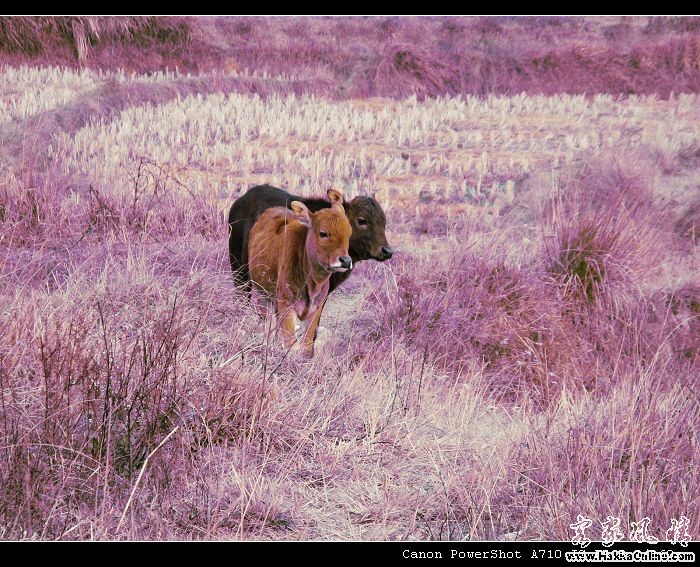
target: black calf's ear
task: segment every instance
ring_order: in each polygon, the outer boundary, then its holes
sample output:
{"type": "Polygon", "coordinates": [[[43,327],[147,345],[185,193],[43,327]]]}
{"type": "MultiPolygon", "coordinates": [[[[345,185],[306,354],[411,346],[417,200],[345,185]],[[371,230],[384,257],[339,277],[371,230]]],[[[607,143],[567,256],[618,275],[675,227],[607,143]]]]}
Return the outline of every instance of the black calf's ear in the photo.
{"type": "Polygon", "coordinates": [[[344,195],[341,189],[329,189],[327,192],[327,196],[332,205],[338,205],[342,206],[344,202],[344,195]]]}

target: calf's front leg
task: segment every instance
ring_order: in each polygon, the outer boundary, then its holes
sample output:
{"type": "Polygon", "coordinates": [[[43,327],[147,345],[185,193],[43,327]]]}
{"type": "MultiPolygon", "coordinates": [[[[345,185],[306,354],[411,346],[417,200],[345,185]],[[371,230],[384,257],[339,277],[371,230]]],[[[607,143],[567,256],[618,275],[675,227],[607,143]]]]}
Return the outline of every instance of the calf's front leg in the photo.
{"type": "Polygon", "coordinates": [[[305,328],[302,340],[302,348],[303,354],[309,358],[313,357],[314,351],[314,345],[321,316],[326,302],[325,298],[308,321],[308,323],[305,328]]]}
{"type": "Polygon", "coordinates": [[[295,331],[296,327],[296,315],[292,304],[282,299],[278,299],[277,304],[277,310],[278,324],[282,334],[283,342],[285,348],[288,349],[292,347],[296,341],[296,335],[295,331]]]}

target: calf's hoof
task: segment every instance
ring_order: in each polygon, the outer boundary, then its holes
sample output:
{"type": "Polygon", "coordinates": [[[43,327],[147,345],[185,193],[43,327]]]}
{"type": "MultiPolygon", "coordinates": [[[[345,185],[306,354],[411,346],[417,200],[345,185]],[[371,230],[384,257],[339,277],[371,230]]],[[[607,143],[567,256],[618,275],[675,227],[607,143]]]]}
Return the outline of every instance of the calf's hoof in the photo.
{"type": "Polygon", "coordinates": [[[295,343],[290,349],[290,354],[298,359],[308,360],[312,358],[314,353],[313,347],[309,348],[308,347],[304,347],[298,343],[295,343]]]}

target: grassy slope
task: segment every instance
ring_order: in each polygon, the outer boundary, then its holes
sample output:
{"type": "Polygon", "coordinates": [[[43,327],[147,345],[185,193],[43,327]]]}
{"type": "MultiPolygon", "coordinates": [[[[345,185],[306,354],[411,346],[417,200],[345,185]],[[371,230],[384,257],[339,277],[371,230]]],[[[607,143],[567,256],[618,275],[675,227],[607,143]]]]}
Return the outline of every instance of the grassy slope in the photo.
{"type": "MultiPolygon", "coordinates": [[[[524,538],[569,539],[569,522],[579,513],[601,521],[610,513],[627,522],[648,515],[660,536],[675,516],[697,517],[698,258],[697,254],[698,108],[696,99],[533,98],[396,102],[388,99],[336,102],[240,97],[177,100],[209,84],[172,77],[75,80],[75,97],[65,92],[66,79],[42,76],[33,98],[47,103],[16,112],[2,126],[3,150],[13,161],[0,180],[0,252],[3,336],[0,345],[1,410],[0,529],[4,537],[79,538],[524,538]],[[390,217],[389,237],[402,251],[387,264],[364,263],[328,304],[318,356],[309,364],[288,360],[232,288],[225,253],[225,209],[239,189],[258,181],[270,181],[313,193],[338,182],[351,194],[366,188],[377,192],[390,217]],[[177,427],[169,442],[155,451],[137,485],[145,457],[177,427]],[[155,102],[151,111],[131,106],[155,102]]],[[[286,93],[284,82],[245,78],[270,84],[271,92],[286,93]]],[[[0,99],[18,101],[13,86],[0,99]]]]}
{"type": "Polygon", "coordinates": [[[103,69],[148,72],[175,68],[199,73],[213,70],[238,71],[256,69],[305,79],[311,92],[323,89],[326,96],[341,98],[469,93],[530,94],[583,93],[641,94],[655,93],[665,98],[672,92],[696,92],[700,84],[698,18],[639,17],[635,18],[314,18],[24,18],[0,17],[0,61],[12,63],[55,64],[103,69]]]}

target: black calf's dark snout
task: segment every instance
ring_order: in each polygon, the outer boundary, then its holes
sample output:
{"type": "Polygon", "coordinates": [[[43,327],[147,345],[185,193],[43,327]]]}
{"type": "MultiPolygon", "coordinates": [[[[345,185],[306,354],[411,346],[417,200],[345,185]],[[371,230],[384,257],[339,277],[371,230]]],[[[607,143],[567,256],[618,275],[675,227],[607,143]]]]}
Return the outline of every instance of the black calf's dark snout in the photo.
{"type": "Polygon", "coordinates": [[[381,250],[383,255],[382,259],[387,260],[385,259],[389,259],[393,256],[394,250],[392,247],[388,246],[383,246],[381,250]]]}
{"type": "Polygon", "coordinates": [[[346,268],[347,269],[352,268],[352,260],[350,256],[341,256],[339,259],[342,268],[346,268]]]}

